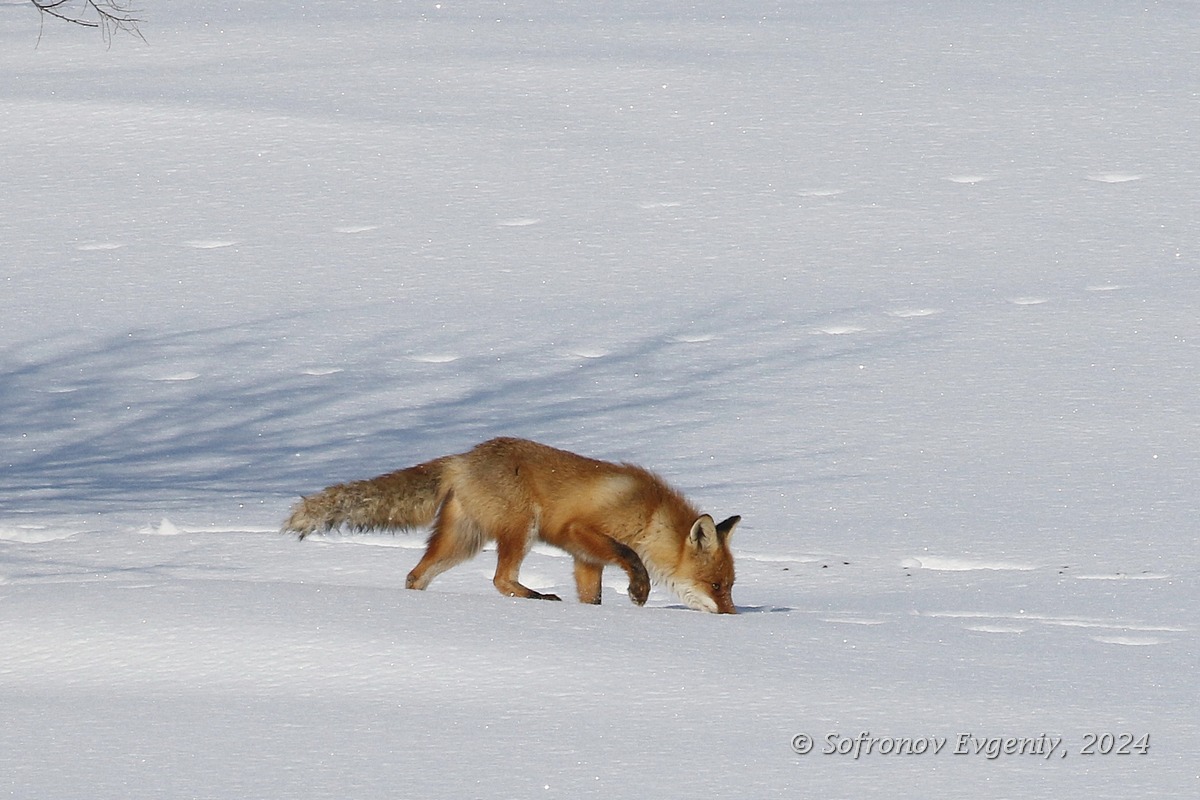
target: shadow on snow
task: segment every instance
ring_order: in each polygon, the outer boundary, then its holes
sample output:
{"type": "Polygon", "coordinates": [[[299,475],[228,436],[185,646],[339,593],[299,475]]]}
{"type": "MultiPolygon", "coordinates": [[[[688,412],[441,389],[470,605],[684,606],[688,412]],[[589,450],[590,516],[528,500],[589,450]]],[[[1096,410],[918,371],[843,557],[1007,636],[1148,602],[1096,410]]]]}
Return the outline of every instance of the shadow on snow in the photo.
{"type": "Polygon", "coordinates": [[[545,341],[477,342],[467,335],[454,344],[473,351],[453,359],[420,359],[394,333],[346,346],[322,362],[296,344],[312,321],[265,320],[243,325],[168,332],[137,330],[95,341],[66,339],[0,352],[0,442],[0,514],[83,513],[135,505],[152,497],[157,504],[193,504],[209,498],[294,497],[337,481],[366,477],[470,446],[495,435],[529,436],[608,458],[646,460],[645,453],[671,452],[670,442],[734,413],[763,375],[803,375],[796,365],[832,356],[810,337],[779,344],[774,330],[749,331],[747,342],[708,347],[667,329],[636,334],[604,352],[579,356],[545,341]]]}

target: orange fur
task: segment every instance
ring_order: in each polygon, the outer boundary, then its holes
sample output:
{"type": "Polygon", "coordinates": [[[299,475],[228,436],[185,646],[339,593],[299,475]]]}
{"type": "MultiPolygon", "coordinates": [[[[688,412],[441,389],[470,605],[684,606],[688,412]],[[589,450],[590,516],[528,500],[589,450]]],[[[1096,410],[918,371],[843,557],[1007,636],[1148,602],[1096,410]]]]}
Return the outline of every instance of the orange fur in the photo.
{"type": "Polygon", "coordinates": [[[407,578],[407,588],[423,589],[441,572],[475,555],[486,541],[495,541],[498,550],[494,585],[505,595],[558,600],[558,596],[539,593],[522,585],[518,579],[520,564],[536,539],[558,547],[574,556],[577,591],[581,602],[600,603],[602,568],[609,563],[620,566],[630,578],[629,596],[639,605],[645,602],[652,578],[667,585],[692,608],[721,613],[737,613],[730,594],[735,572],[728,542],[738,516],[716,524],[710,516],[700,513],[679,493],[654,474],[640,467],[595,460],[526,440],[501,437],[485,442],[464,454],[444,457],[368,480],[336,485],[300,500],[282,527],[302,538],[314,532],[346,526],[357,529],[401,529],[434,525],[423,557],[407,578]]]}

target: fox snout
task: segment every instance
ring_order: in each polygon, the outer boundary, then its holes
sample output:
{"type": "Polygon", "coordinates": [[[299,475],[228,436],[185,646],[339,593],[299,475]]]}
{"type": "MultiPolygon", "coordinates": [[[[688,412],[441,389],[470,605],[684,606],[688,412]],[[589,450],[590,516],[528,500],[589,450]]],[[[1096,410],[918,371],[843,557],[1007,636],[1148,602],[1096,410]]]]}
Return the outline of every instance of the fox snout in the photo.
{"type": "Polygon", "coordinates": [[[676,582],[673,588],[690,609],[716,614],[738,614],[737,610],[728,591],[716,591],[712,588],[707,589],[702,585],[683,586],[680,582],[676,582]]]}

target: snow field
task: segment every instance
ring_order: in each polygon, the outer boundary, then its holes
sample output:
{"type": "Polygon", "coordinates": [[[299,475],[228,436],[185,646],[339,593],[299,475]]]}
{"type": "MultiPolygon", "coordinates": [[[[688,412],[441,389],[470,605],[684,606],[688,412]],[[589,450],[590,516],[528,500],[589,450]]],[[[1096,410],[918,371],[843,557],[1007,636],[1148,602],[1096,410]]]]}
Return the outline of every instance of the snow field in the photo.
{"type": "MultiPolygon", "coordinates": [[[[768,7],[719,3],[303,3],[285,8],[255,0],[226,8],[186,2],[148,11],[147,46],[48,24],[36,49],[36,18],[22,2],[0,12],[0,674],[0,792],[13,797],[440,797],[929,796],[1194,797],[1199,780],[1196,689],[1197,324],[1196,9],[1192,4],[807,2],[768,7]],[[274,532],[297,495],[464,449],[493,435],[516,435],[657,470],[714,515],[740,514],[736,619],[693,614],[660,589],[638,610],[608,573],[603,607],[510,601],[494,593],[487,551],[418,593],[400,589],[422,537],[335,535],[298,542],[274,532]],[[872,738],[1064,737],[1056,756],[824,754],[827,744],[872,738]],[[1087,736],[1150,734],[1148,754],[1083,754],[1087,736]]],[[[528,586],[572,596],[568,558],[536,547],[521,574],[528,586]]]]}

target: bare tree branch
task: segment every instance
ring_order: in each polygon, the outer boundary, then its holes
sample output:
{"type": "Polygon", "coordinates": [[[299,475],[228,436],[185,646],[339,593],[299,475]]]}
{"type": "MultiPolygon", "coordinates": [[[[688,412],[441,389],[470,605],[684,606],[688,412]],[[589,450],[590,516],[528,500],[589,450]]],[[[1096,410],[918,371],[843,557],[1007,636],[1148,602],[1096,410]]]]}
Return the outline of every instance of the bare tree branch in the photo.
{"type": "Polygon", "coordinates": [[[123,31],[145,41],[138,26],[142,21],[140,12],[130,7],[127,0],[30,0],[44,18],[47,16],[85,27],[100,29],[106,43],[110,43],[114,33],[123,31]]]}

